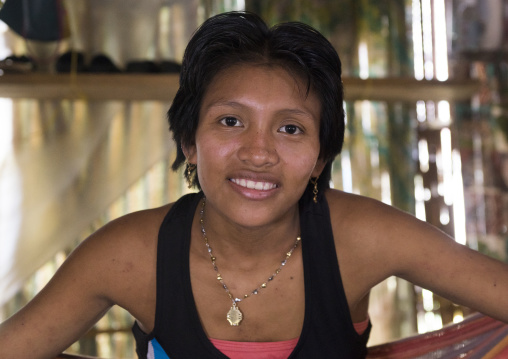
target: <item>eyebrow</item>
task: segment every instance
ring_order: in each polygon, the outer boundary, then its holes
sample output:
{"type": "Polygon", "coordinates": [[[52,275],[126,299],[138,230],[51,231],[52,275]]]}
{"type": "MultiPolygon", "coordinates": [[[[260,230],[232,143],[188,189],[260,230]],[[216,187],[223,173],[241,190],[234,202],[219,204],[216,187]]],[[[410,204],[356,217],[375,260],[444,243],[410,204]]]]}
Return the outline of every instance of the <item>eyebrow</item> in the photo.
{"type": "MultiPolygon", "coordinates": [[[[234,101],[225,101],[220,100],[213,102],[207,106],[206,106],[205,110],[207,110],[214,107],[230,107],[238,109],[243,108],[249,107],[241,103],[234,101]]],[[[282,113],[303,116],[313,118],[313,115],[309,112],[296,108],[289,108],[285,109],[282,109],[277,112],[282,113]]]]}

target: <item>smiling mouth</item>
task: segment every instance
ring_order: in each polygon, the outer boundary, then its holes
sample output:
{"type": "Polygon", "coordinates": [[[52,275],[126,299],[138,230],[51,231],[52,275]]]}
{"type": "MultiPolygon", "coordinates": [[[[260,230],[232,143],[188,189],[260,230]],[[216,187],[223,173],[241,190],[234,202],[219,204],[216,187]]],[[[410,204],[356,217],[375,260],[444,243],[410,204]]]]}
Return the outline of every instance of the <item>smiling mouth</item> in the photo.
{"type": "Polygon", "coordinates": [[[237,179],[231,178],[230,181],[242,187],[249,188],[247,189],[262,190],[268,190],[272,189],[277,188],[277,184],[269,182],[255,181],[243,179],[237,179]]]}

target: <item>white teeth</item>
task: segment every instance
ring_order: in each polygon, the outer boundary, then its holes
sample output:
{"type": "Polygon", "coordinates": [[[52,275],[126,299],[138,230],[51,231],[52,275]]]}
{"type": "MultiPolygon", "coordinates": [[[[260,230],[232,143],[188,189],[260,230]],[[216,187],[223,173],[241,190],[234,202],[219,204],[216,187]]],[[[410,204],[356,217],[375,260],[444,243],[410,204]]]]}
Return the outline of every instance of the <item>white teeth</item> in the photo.
{"type": "Polygon", "coordinates": [[[248,189],[263,190],[267,190],[271,189],[276,188],[276,184],[268,182],[258,182],[250,180],[240,179],[231,179],[232,182],[243,187],[250,188],[248,189]]]}

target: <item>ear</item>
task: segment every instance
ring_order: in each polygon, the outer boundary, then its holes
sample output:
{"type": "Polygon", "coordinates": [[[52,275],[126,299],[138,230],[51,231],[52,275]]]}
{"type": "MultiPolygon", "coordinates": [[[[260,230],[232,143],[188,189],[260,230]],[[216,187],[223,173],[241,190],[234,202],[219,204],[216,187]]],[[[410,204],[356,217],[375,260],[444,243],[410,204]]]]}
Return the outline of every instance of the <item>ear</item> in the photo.
{"type": "Polygon", "coordinates": [[[196,147],[195,145],[186,145],[182,144],[182,150],[188,162],[191,163],[196,164],[197,160],[196,147]]]}
{"type": "Polygon", "coordinates": [[[326,163],[324,160],[320,159],[318,159],[311,175],[312,178],[319,177],[321,174],[326,164],[326,163]]]}

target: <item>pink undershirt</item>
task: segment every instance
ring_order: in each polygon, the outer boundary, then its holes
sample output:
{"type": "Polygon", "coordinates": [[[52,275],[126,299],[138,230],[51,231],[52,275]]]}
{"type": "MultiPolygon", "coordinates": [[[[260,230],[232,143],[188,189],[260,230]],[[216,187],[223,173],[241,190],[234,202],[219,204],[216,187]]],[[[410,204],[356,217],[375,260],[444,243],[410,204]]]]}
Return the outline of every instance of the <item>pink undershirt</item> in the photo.
{"type": "MultiPolygon", "coordinates": [[[[299,338],[295,338],[289,340],[273,342],[238,342],[215,339],[210,339],[213,345],[224,354],[232,359],[256,359],[260,358],[267,359],[285,359],[291,354],[297,344],[299,338]]],[[[367,328],[369,323],[368,317],[366,320],[359,323],[353,323],[355,329],[358,334],[363,334],[367,328]]]]}

